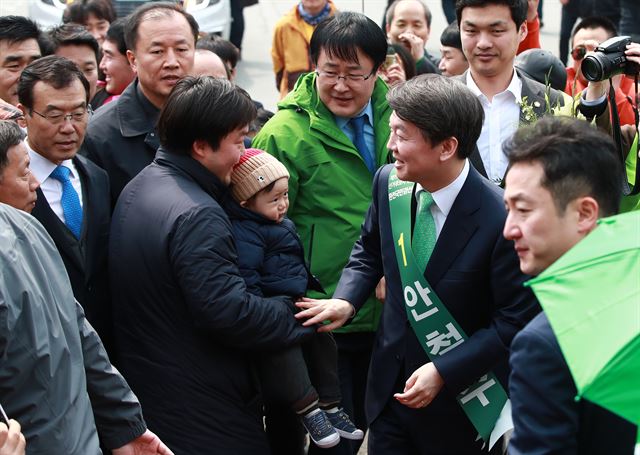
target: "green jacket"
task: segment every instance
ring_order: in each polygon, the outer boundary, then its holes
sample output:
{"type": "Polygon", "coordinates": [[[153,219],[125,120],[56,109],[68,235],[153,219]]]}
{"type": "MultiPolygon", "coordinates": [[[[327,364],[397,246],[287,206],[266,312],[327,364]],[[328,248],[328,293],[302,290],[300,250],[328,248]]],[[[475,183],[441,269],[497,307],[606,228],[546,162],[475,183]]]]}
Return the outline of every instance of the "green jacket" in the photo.
{"type": "MultiPolygon", "coordinates": [[[[311,271],[319,278],[329,297],[333,294],[342,271],[348,260],[353,246],[360,234],[360,227],[370,203],[373,177],[353,144],[335,123],[333,115],[320,100],[315,89],[316,73],[310,73],[300,78],[292,92],[278,105],[279,111],[264,127],[253,140],[252,146],[266,151],[278,158],[290,171],[289,190],[290,205],[288,215],[296,224],[311,271]]],[[[391,161],[391,155],[386,146],[390,132],[388,124],[391,110],[386,100],[387,88],[385,83],[377,79],[372,96],[373,120],[375,135],[376,162],[378,167],[391,161]]],[[[340,331],[349,332],[376,331],[382,305],[372,296],[350,324],[340,331]]],[[[328,297],[311,290],[308,295],[315,298],[328,297]]]]}

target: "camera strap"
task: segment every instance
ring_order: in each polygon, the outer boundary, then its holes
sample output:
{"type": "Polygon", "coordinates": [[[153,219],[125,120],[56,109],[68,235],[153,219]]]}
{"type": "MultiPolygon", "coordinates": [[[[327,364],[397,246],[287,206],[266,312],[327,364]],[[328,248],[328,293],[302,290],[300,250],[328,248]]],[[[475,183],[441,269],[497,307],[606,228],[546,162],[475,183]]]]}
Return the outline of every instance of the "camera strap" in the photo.
{"type": "MultiPolygon", "coordinates": [[[[632,187],[629,184],[625,165],[626,159],[626,154],[622,144],[622,137],[619,113],[617,107],[615,91],[612,79],[610,78],[609,100],[612,120],[612,132],[615,143],[619,153],[623,170],[622,189],[624,196],[632,196],[640,193],[640,160],[636,156],[635,177],[632,187]]],[[[636,100],[632,105],[635,116],[636,136],[638,133],[639,116],[638,109],[638,74],[635,74],[635,80],[636,100]]],[[[629,150],[628,153],[637,153],[637,150],[633,151],[629,150]]]]}

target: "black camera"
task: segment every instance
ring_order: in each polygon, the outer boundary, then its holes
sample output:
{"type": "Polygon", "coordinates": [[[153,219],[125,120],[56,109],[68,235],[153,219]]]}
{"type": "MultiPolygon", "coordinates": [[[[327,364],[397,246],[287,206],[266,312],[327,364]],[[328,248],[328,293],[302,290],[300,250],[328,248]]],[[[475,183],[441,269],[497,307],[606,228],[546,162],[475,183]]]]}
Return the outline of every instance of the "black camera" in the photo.
{"type": "Polygon", "coordinates": [[[632,42],[630,36],[621,36],[608,39],[595,49],[594,53],[586,56],[581,65],[581,71],[587,81],[599,81],[607,79],[618,74],[634,75],[640,72],[640,65],[634,62],[628,61],[625,54],[626,46],[632,42]]]}

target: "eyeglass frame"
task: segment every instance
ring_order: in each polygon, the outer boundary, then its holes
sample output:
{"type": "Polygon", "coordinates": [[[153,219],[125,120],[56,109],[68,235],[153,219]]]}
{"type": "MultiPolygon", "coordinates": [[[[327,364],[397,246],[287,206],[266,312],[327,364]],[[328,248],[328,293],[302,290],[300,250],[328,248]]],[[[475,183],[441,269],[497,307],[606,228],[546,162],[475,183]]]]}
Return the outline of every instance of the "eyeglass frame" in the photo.
{"type": "Polygon", "coordinates": [[[327,76],[327,71],[321,71],[316,69],[315,72],[318,77],[322,77],[329,80],[331,83],[336,84],[340,79],[344,79],[344,83],[352,82],[359,83],[366,81],[376,74],[377,72],[374,68],[367,76],[361,75],[341,75],[337,72],[335,77],[327,76]],[[357,79],[349,79],[352,77],[357,77],[357,79]]]}
{"type": "Polygon", "coordinates": [[[83,117],[78,119],[74,118],[74,114],[80,114],[78,113],[70,113],[61,115],[59,119],[52,120],[47,114],[43,114],[39,112],[34,109],[29,109],[30,114],[34,113],[38,115],[44,119],[52,125],[62,125],[65,121],[69,120],[72,124],[81,122],[88,115],[92,114],[92,110],[90,105],[88,105],[83,108],[83,117]]]}

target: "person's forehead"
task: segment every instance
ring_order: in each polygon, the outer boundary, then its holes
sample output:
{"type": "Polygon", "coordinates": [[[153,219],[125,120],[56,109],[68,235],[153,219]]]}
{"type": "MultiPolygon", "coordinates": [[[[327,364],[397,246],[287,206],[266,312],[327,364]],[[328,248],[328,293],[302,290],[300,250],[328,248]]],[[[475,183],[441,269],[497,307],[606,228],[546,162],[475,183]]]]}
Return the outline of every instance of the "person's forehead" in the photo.
{"type": "Polygon", "coordinates": [[[470,24],[479,26],[500,23],[515,24],[511,15],[511,10],[507,5],[499,4],[489,4],[482,6],[470,6],[463,9],[461,13],[461,19],[462,25],[470,24]]]}
{"type": "Polygon", "coordinates": [[[426,20],[426,11],[423,4],[418,1],[414,0],[403,0],[396,5],[393,17],[393,22],[401,20],[426,20]]]}
{"type": "Polygon", "coordinates": [[[27,54],[40,55],[40,47],[36,39],[32,38],[28,38],[28,39],[20,41],[0,40],[0,58],[4,58],[10,54],[27,54]]]}
{"type": "Polygon", "coordinates": [[[182,14],[174,11],[161,13],[157,11],[152,10],[142,18],[138,27],[138,40],[150,40],[156,37],[160,34],[166,34],[171,31],[171,36],[183,35],[182,38],[193,41],[194,39],[189,22],[182,14]]]}
{"type": "Polygon", "coordinates": [[[29,160],[29,156],[26,148],[23,142],[19,142],[21,143],[8,147],[7,153],[10,162],[16,164],[26,164],[29,160]]]}
{"type": "Polygon", "coordinates": [[[59,46],[55,53],[57,55],[69,58],[70,60],[74,60],[74,58],[84,61],[88,59],[95,60],[95,54],[94,50],[91,46],[83,44],[66,44],[59,46]]]}
{"type": "Polygon", "coordinates": [[[594,40],[600,42],[602,42],[609,38],[609,33],[605,29],[601,27],[597,27],[595,28],[586,28],[578,30],[575,34],[573,39],[574,43],[583,42],[589,40],[594,40]]]}
{"type": "Polygon", "coordinates": [[[354,50],[359,61],[352,61],[343,59],[333,53],[330,53],[330,50],[325,47],[322,47],[319,54],[318,61],[319,66],[321,65],[338,66],[352,68],[364,68],[369,66],[373,66],[373,60],[369,57],[358,47],[354,50]]]}
{"type": "Polygon", "coordinates": [[[39,81],[34,84],[32,92],[33,104],[36,105],[68,107],[67,105],[72,103],[73,107],[86,102],[86,92],[82,82],[74,76],[74,80],[68,86],[57,89],[52,85],[44,81],[39,81]]]}

